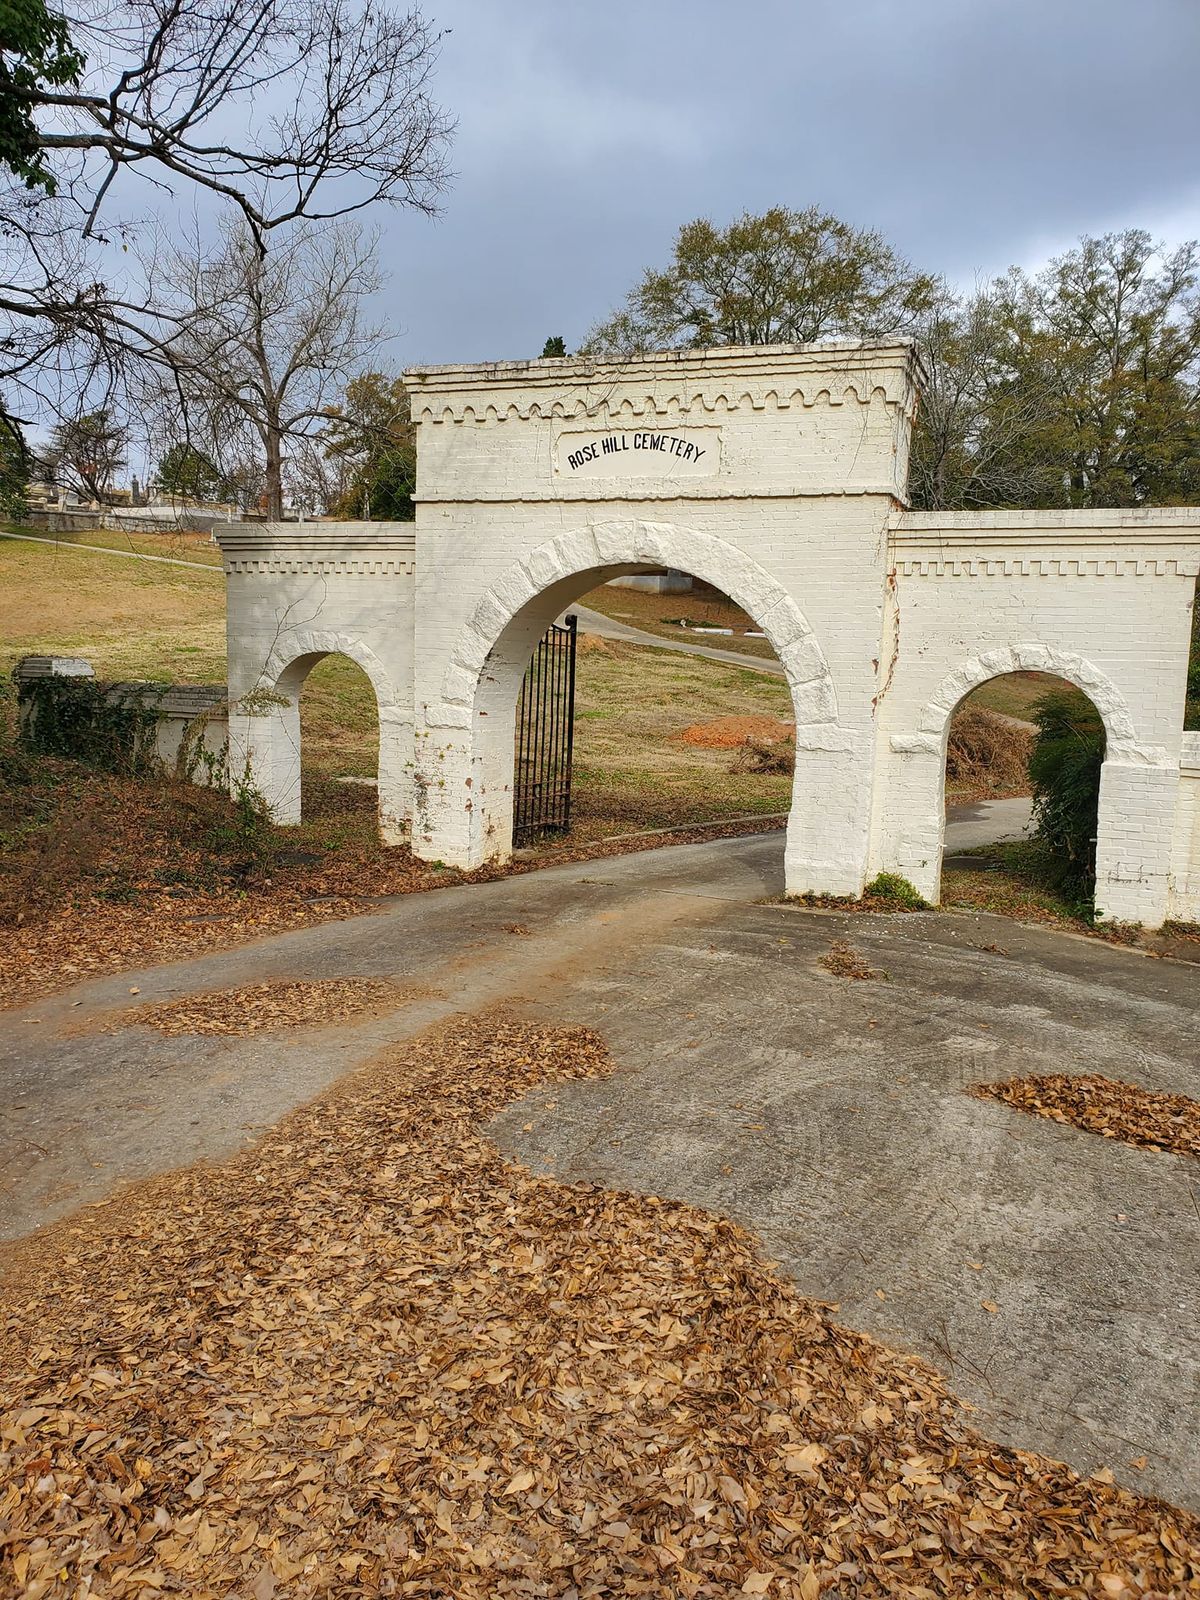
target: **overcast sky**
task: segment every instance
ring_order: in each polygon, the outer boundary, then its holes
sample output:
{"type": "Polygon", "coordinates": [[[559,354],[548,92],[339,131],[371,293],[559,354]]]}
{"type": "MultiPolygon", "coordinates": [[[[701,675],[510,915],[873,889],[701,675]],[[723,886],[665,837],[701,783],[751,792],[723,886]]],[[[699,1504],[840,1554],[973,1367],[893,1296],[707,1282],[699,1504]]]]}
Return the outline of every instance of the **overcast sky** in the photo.
{"type": "Polygon", "coordinates": [[[436,84],[442,102],[460,121],[452,161],[458,175],[438,221],[399,212],[384,220],[383,258],[392,275],[384,309],[400,333],[390,353],[401,364],[538,356],[547,335],[561,333],[573,349],[649,265],[665,263],[678,225],[701,214],[723,224],[744,210],[819,205],[858,225],[878,228],[916,264],[967,284],[1015,263],[1032,268],[1085,233],[1139,226],[1174,241],[1200,234],[1200,0],[639,0],[428,0],[425,10],[448,29],[436,84]]]}

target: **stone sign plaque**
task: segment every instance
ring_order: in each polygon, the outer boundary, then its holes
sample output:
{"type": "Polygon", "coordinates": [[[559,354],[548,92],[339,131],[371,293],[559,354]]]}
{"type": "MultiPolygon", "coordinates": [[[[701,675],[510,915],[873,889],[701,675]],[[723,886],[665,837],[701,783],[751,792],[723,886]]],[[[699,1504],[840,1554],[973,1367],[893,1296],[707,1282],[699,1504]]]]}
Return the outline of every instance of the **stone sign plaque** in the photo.
{"type": "Polygon", "coordinates": [[[716,428],[633,428],[596,431],[565,431],[558,436],[554,466],[559,477],[574,479],[645,477],[663,478],[708,476],[717,473],[720,463],[720,430],[716,428]]]}

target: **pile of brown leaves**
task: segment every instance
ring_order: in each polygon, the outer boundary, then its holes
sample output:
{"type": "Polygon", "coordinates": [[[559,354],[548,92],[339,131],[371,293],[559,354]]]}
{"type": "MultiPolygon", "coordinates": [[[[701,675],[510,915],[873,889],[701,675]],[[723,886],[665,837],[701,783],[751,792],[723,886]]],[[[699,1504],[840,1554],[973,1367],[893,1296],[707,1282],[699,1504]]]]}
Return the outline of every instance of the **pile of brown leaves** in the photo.
{"type": "Polygon", "coordinates": [[[820,966],[836,976],[857,980],[887,979],[888,974],[880,969],[873,969],[857,949],[844,940],[833,940],[829,950],[820,960],[820,966]]]}
{"type": "MultiPolygon", "coordinates": [[[[384,849],[373,838],[374,795],[338,794],[343,814],[318,826],[346,828],[340,848],[299,851],[293,832],[267,829],[260,841],[268,853],[264,863],[247,862],[227,797],[179,781],[142,782],[112,774],[98,775],[67,761],[27,761],[26,781],[0,790],[0,1006],[34,998],[93,975],[231,946],[256,937],[376,908],[380,898],[463,881],[463,874],[415,860],[407,849],[384,849]]],[[[0,718],[0,757],[4,756],[4,729],[0,718]]]]}
{"type": "Polygon", "coordinates": [[[534,1029],[495,1018],[460,1022],[424,1036],[285,1120],[256,1147],[218,1168],[197,1168],[142,1187],[9,1251],[8,1305],[0,1315],[0,1365],[9,1375],[0,1432],[0,1511],[16,1586],[24,1596],[291,1596],[557,1597],[769,1595],[784,1600],[840,1596],[1127,1596],[1193,1592],[1200,1581],[1200,1520],[978,1436],[930,1369],[839,1326],[764,1266],[751,1237],[729,1222],[678,1203],[538,1178],[504,1160],[476,1131],[479,1120],[532,1087],[609,1070],[602,1044],[590,1031],[534,1029]]]}
{"type": "Polygon", "coordinates": [[[970,1092],[982,1098],[996,1099],[1016,1108],[1131,1144],[1200,1158],[1200,1102],[1183,1095],[1155,1091],[1095,1074],[1050,1074],[972,1085],[970,1092]]]}
{"type": "Polygon", "coordinates": [[[151,1027],[166,1036],[199,1035],[240,1035],[328,1023],[384,1009],[399,1002],[402,993],[392,984],[378,980],[346,978],[315,981],[268,981],[230,989],[190,995],[171,1001],[134,1007],[122,1012],[117,1019],[108,1018],[105,1025],[134,1023],[151,1027]]]}
{"type": "MultiPolygon", "coordinates": [[[[264,887],[243,892],[215,891],[177,899],[147,891],[128,904],[111,904],[78,897],[42,921],[5,930],[0,945],[0,1006],[20,1004],[93,976],[227,948],[255,938],[377,909],[375,901],[337,897],[315,901],[291,889],[264,887]]],[[[411,888],[437,886],[431,875],[414,873],[411,888]]]]}

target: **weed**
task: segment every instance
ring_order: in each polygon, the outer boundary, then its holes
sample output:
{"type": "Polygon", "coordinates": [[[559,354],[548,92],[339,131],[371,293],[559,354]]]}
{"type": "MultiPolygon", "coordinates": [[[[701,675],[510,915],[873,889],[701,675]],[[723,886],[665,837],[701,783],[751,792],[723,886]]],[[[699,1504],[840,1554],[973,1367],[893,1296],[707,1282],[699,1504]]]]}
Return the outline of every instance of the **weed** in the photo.
{"type": "Polygon", "coordinates": [[[732,774],[751,773],[791,775],[795,768],[795,750],[790,744],[769,742],[752,738],[748,738],[737,751],[729,768],[732,774]]]}
{"type": "Polygon", "coordinates": [[[897,908],[913,911],[929,909],[929,903],[919,893],[911,882],[898,874],[882,872],[864,888],[864,898],[894,903],[897,908]]]}
{"type": "Polygon", "coordinates": [[[208,838],[209,847],[228,858],[236,878],[244,882],[252,877],[269,871],[277,845],[267,803],[253,781],[248,760],[242,773],[230,783],[231,810],[212,826],[208,838]]]}

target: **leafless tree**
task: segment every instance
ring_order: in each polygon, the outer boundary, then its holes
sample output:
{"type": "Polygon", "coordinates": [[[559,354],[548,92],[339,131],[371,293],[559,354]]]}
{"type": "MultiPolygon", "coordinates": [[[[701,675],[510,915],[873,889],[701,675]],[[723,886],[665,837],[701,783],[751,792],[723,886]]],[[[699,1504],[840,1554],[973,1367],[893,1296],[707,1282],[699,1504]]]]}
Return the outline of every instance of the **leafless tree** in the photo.
{"type": "Polygon", "coordinates": [[[85,235],[101,231],[103,203],[119,173],[141,174],[170,192],[197,184],[236,205],[256,239],[287,221],[336,217],[383,200],[433,211],[446,178],[445,147],[449,124],[428,94],[439,36],[417,9],[403,16],[366,0],[125,0],[114,7],[105,0],[83,0],[66,14],[72,37],[91,63],[76,88],[42,90],[34,98],[49,120],[41,141],[50,158],[60,157],[63,187],[82,214],[85,235]]]}
{"type": "Polygon", "coordinates": [[[130,288],[120,269],[106,265],[103,247],[124,245],[135,229],[128,219],[141,178],[148,204],[192,208],[200,194],[239,217],[244,235],[261,251],[273,233],[292,224],[342,217],[383,202],[433,213],[448,181],[447,152],[452,125],[430,95],[440,36],[417,9],[400,14],[372,0],[76,0],[66,13],[72,39],[87,61],[77,83],[32,92],[51,191],[14,186],[0,192],[0,387],[12,412],[59,413],[107,404],[133,364],[171,366],[179,333],[164,310],[130,288]]]}
{"type": "Polygon", "coordinates": [[[249,440],[262,463],[264,507],[271,518],[282,517],[286,450],[319,427],[341,389],[379,345],[382,333],[364,314],[364,299],[380,286],[372,239],[352,224],[299,225],[260,244],[248,223],[230,220],[213,252],[179,251],[159,266],[166,313],[162,337],[169,356],[170,385],[159,389],[159,406],[182,412],[190,434],[226,472],[236,456],[245,467],[249,440]]]}

